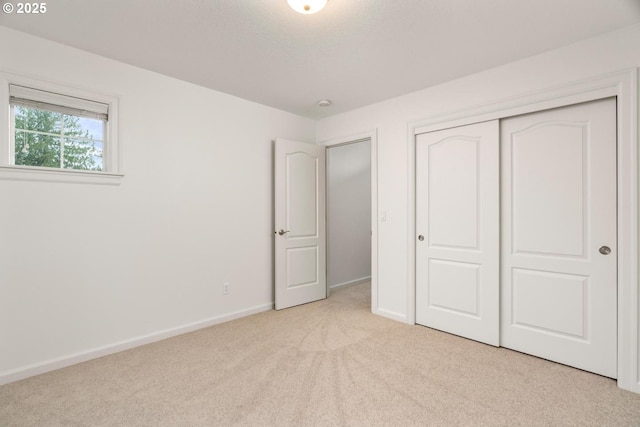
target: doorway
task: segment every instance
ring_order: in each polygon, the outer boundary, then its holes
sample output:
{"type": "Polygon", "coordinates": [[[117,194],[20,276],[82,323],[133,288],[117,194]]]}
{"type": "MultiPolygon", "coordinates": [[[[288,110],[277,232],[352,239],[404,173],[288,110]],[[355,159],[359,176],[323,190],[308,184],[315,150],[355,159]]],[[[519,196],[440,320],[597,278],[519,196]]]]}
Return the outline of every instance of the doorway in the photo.
{"type": "Polygon", "coordinates": [[[371,243],[372,239],[371,222],[371,139],[366,139],[328,147],[326,152],[327,226],[327,292],[340,287],[371,281],[371,243]]]}
{"type": "MultiPolygon", "coordinates": [[[[368,143],[369,147],[370,189],[369,195],[370,197],[370,215],[369,219],[370,229],[370,272],[371,300],[371,312],[375,314],[379,314],[378,305],[379,296],[378,295],[378,195],[377,162],[377,128],[364,132],[352,135],[319,142],[319,144],[325,147],[328,151],[342,147],[363,142],[368,143]]],[[[327,285],[327,292],[330,293],[330,285],[327,285]]]]}
{"type": "MultiPolygon", "coordinates": [[[[356,136],[341,138],[314,144],[276,138],[274,145],[274,230],[275,309],[281,309],[326,298],[330,291],[330,284],[335,287],[362,282],[370,282],[371,298],[371,311],[377,315],[377,253],[377,144],[376,131],[374,130],[356,136]],[[361,210],[368,211],[368,218],[359,214],[357,221],[370,224],[368,230],[359,232],[360,240],[368,243],[357,250],[366,252],[369,256],[362,254],[361,263],[368,267],[364,273],[356,271],[351,277],[343,275],[331,282],[326,280],[327,269],[326,230],[327,218],[326,199],[326,155],[327,149],[336,149],[363,142],[355,151],[368,151],[368,159],[361,155],[357,155],[360,166],[354,171],[353,166],[342,170],[347,170],[346,176],[359,176],[361,182],[366,182],[368,169],[368,193],[364,186],[360,186],[358,199],[369,201],[365,205],[359,204],[361,210]],[[306,244],[301,239],[314,238],[312,242],[306,244]]],[[[352,255],[341,256],[348,260],[352,255]]],[[[354,228],[352,219],[350,228],[354,228]]]]}

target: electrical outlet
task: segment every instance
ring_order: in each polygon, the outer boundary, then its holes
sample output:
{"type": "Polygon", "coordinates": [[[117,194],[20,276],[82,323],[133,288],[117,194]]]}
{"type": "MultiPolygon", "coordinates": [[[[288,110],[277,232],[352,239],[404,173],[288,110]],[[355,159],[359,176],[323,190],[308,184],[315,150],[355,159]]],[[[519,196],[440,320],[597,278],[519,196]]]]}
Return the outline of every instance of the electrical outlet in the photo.
{"type": "Polygon", "coordinates": [[[229,282],[225,282],[224,284],[223,282],[223,294],[226,295],[230,293],[230,284],[229,282]]]}

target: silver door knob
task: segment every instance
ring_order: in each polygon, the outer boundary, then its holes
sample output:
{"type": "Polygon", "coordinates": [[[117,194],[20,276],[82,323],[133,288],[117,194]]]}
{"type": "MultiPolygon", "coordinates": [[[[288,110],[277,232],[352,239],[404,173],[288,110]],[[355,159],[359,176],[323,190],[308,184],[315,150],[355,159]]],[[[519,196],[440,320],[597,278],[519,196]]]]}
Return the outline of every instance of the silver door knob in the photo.
{"type": "Polygon", "coordinates": [[[604,255],[607,255],[611,253],[611,249],[607,246],[603,246],[599,248],[599,252],[604,255]]]}
{"type": "Polygon", "coordinates": [[[277,233],[281,236],[285,234],[291,232],[288,230],[286,231],[282,229],[280,229],[277,233]]]}
{"type": "Polygon", "coordinates": [[[419,241],[423,241],[424,240],[424,236],[423,235],[419,235],[418,238],[419,241]]]}

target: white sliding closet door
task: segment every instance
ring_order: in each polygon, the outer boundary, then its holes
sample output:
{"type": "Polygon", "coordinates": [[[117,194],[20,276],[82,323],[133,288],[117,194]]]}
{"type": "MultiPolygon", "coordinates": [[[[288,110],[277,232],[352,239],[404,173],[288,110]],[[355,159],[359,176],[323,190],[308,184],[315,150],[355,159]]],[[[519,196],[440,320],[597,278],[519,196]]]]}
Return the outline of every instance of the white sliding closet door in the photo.
{"type": "Polygon", "coordinates": [[[616,377],[617,336],[616,287],[616,99],[598,101],[505,119],[501,123],[502,167],[502,297],[501,345],[513,349],[611,377],[616,377]]]}
{"type": "Polygon", "coordinates": [[[416,323],[431,327],[497,346],[499,341],[499,121],[492,121],[417,135],[416,146],[416,222],[416,323]]]}

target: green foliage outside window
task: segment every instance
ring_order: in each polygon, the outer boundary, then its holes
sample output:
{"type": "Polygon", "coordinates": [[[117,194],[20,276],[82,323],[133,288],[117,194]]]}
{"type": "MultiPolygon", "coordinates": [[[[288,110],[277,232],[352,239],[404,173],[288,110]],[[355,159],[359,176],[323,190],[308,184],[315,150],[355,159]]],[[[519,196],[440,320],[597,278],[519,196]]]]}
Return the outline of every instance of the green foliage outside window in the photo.
{"type": "Polygon", "coordinates": [[[15,119],[15,164],[20,165],[57,168],[98,171],[102,170],[102,140],[95,137],[105,125],[103,121],[83,118],[62,113],[15,105],[14,109],[15,119]]]}

